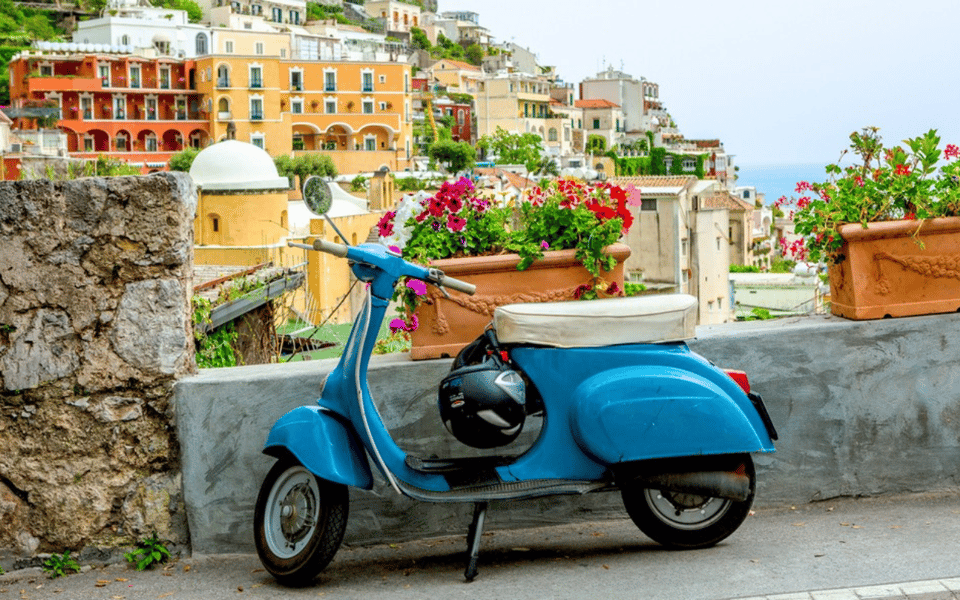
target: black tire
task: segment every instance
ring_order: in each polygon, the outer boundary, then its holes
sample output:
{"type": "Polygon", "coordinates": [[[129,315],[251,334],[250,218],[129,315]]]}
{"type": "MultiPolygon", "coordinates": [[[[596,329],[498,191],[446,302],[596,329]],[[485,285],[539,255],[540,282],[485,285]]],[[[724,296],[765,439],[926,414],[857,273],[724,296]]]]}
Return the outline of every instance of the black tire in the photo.
{"type": "Polygon", "coordinates": [[[294,587],[309,585],[334,557],[344,536],[348,513],[348,494],[346,486],[321,479],[312,474],[293,458],[286,458],[278,461],[267,475],[261,487],[256,504],[254,520],[255,542],[258,554],[265,568],[283,585],[294,587]]]}
{"type": "Polygon", "coordinates": [[[753,463],[750,455],[739,455],[733,458],[737,464],[729,470],[735,470],[740,464],[750,480],[750,493],[746,500],[741,501],[645,488],[638,484],[625,483],[621,485],[622,500],[631,519],[644,534],[664,546],[681,549],[695,549],[713,546],[733,533],[743,522],[749,513],[755,493],[756,477],[753,463]]]}

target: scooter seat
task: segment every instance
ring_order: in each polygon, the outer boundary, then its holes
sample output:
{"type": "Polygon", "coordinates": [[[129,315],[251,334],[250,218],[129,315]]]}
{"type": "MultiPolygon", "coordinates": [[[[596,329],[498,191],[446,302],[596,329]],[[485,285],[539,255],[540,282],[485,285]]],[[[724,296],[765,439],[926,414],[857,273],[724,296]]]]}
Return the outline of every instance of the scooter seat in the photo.
{"type": "Polygon", "coordinates": [[[532,344],[566,348],[677,341],[695,337],[697,299],[687,294],[668,294],[586,301],[511,304],[499,307],[495,310],[493,322],[499,342],[509,344],[532,344]]]}

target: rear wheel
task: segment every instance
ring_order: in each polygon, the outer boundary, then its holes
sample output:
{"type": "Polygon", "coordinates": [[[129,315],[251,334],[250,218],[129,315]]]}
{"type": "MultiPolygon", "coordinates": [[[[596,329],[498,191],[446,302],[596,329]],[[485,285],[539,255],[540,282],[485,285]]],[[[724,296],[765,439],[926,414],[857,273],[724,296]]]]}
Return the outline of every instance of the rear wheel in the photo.
{"type": "Polygon", "coordinates": [[[279,460],[265,478],[258,496],[254,516],[255,542],[258,554],[264,566],[280,583],[290,586],[307,586],[333,558],[343,538],[348,514],[348,495],[346,486],[321,479],[315,476],[293,458],[279,460]]]}
{"type": "Polygon", "coordinates": [[[663,490],[645,488],[634,482],[627,482],[621,485],[621,492],[624,505],[630,517],[642,532],[655,541],[669,547],[688,549],[704,548],[717,544],[735,531],[748,516],[755,492],[756,477],[753,462],[749,455],[734,457],[736,464],[731,466],[731,470],[745,473],[750,479],[750,492],[748,498],[742,501],[663,490]]]}

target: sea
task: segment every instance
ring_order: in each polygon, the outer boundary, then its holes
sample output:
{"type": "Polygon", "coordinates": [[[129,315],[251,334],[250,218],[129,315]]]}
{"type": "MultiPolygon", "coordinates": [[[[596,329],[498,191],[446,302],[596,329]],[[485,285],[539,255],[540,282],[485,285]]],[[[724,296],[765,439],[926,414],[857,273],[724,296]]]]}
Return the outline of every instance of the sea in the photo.
{"type": "Polygon", "coordinates": [[[754,186],[759,194],[765,194],[765,204],[774,204],[781,196],[794,197],[799,195],[795,192],[797,183],[801,181],[814,182],[823,182],[827,180],[825,169],[827,162],[821,163],[789,164],[771,164],[767,165],[734,163],[739,166],[736,186],[754,186]]]}

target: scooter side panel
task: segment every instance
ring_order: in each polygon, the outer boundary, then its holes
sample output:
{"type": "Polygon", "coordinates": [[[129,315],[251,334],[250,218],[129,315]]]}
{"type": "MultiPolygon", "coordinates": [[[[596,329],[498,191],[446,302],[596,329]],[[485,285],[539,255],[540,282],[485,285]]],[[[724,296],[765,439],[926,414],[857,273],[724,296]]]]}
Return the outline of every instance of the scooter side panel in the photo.
{"type": "Polygon", "coordinates": [[[301,406],[287,413],[276,422],[270,432],[263,451],[266,454],[276,456],[282,448],[290,451],[305,468],[323,479],[368,490],[372,489],[373,479],[366,454],[353,432],[328,409],[316,406],[301,406]]]}
{"type": "Polygon", "coordinates": [[[604,371],[583,381],[576,390],[577,404],[570,425],[577,443],[589,455],[606,464],[666,457],[763,451],[765,446],[745,411],[714,383],[688,370],[664,366],[637,365],[604,371]]]}

